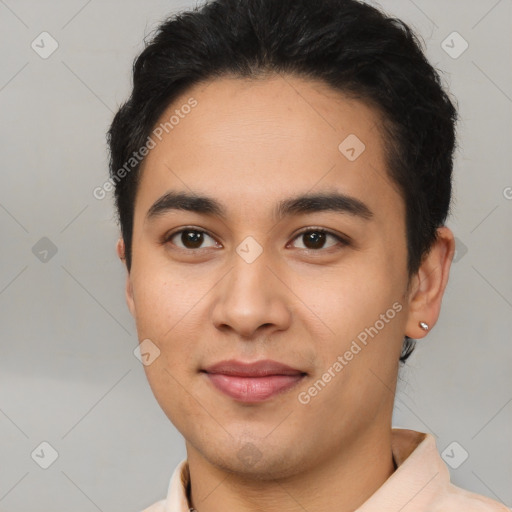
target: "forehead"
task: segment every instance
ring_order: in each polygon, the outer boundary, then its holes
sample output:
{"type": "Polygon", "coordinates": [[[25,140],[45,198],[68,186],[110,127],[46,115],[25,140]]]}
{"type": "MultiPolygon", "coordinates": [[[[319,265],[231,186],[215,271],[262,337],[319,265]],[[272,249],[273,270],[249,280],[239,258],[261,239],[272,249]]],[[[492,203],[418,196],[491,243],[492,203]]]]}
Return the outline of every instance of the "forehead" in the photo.
{"type": "Polygon", "coordinates": [[[371,204],[373,209],[387,213],[394,209],[398,219],[403,215],[402,199],[386,173],[385,150],[379,113],[363,102],[349,98],[323,83],[288,75],[275,75],[255,80],[227,77],[220,78],[191,87],[168,107],[157,122],[151,136],[155,144],[143,162],[139,184],[136,212],[145,213],[158,198],[169,190],[181,190],[216,197],[228,210],[237,208],[237,215],[254,214],[254,209],[272,208],[277,200],[316,190],[334,190],[358,197],[371,204]]]}

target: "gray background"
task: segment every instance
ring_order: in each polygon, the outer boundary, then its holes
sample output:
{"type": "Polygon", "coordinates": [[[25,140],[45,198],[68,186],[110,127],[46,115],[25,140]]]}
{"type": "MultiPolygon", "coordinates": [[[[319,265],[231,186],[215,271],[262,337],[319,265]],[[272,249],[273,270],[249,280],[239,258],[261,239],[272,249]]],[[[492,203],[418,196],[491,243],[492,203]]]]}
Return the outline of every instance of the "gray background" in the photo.
{"type": "MultiPolygon", "coordinates": [[[[146,381],[142,366],[132,353],[137,344],[135,328],[124,301],[124,270],[114,251],[118,233],[111,199],[96,200],[91,192],[107,178],[106,130],[116,109],[129,93],[132,59],[143,48],[143,40],[164,16],[195,4],[190,1],[77,0],[61,1],[0,0],[0,98],[2,165],[0,195],[1,258],[0,279],[0,511],[137,511],[164,497],[173,468],[185,455],[183,440],[159,408],[146,381]],[[45,471],[30,456],[44,440],[58,452],[58,459],[45,471]],[[30,46],[34,40],[47,51],[52,43],[37,37],[45,30],[58,42],[58,49],[45,60],[30,46]]],[[[430,60],[439,68],[459,104],[461,120],[459,126],[460,144],[456,161],[454,214],[447,224],[457,236],[457,250],[438,326],[422,341],[401,375],[393,424],[433,433],[440,453],[454,441],[448,452],[454,462],[461,461],[466,450],[470,457],[450,473],[455,484],[512,505],[512,271],[511,77],[511,0],[449,1],[383,0],[384,8],[412,25],[424,39],[430,60]],[[453,58],[463,47],[461,38],[448,38],[450,57],[441,44],[455,30],[470,44],[465,53],[453,58]]]]}

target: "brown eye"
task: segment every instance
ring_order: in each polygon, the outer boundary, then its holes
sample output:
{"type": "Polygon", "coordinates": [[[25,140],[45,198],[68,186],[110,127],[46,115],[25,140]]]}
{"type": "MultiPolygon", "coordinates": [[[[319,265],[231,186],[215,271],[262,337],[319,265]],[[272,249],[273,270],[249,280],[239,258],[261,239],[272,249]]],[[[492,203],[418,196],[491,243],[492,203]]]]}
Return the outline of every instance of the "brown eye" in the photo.
{"type": "Polygon", "coordinates": [[[303,247],[298,247],[301,248],[311,250],[318,250],[332,247],[338,244],[345,245],[350,245],[347,241],[340,237],[323,229],[309,229],[298,234],[296,238],[303,241],[303,247]],[[326,242],[330,238],[335,241],[326,247],[325,246],[326,242]]]}
{"type": "Polygon", "coordinates": [[[169,236],[167,240],[171,242],[178,247],[185,249],[200,249],[205,240],[209,239],[214,242],[208,247],[216,247],[216,242],[207,233],[201,230],[191,229],[183,229],[176,232],[169,236]]]}

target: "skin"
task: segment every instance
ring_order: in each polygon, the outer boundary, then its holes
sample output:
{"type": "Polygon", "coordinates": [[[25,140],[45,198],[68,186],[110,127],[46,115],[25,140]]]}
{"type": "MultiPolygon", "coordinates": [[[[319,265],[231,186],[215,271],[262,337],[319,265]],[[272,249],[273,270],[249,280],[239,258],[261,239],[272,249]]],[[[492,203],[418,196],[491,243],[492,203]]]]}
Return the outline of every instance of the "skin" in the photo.
{"type": "MultiPolygon", "coordinates": [[[[160,356],[144,369],[153,392],[164,412],[185,438],[191,478],[191,502],[199,512],[240,511],[353,511],[377,490],[392,473],[391,420],[400,353],[404,335],[417,339],[427,335],[417,324],[424,320],[432,328],[437,321],[455,247],[453,234],[446,226],[438,229],[438,240],[409,283],[406,269],[405,206],[399,192],[387,176],[379,114],[361,101],[348,99],[324,84],[287,75],[275,75],[255,80],[226,77],[194,86],[170,105],[160,120],[164,121],[192,96],[199,104],[152,149],[144,161],[135,205],[131,271],[127,274],[126,301],[136,323],[139,340],[149,339],[160,349],[160,356]],[[258,404],[242,404],[215,390],[201,368],[229,358],[250,361],[272,358],[308,373],[296,387],[258,404]],[[343,192],[364,201],[375,214],[369,222],[349,214],[327,211],[296,215],[277,221],[272,210],[279,201],[305,192],[343,192]],[[371,326],[397,301],[403,308],[307,405],[296,398],[324,374],[364,328],[371,326]],[[201,193],[217,199],[227,210],[226,218],[173,210],[147,221],[146,212],[161,195],[170,190],[201,193]],[[320,249],[310,249],[298,230],[319,227],[352,239],[347,247],[328,235],[320,249]],[[201,249],[186,248],[179,234],[165,242],[166,233],[190,226],[207,232],[201,249]],[[367,148],[354,162],[349,161],[337,147],[350,134],[356,134],[367,148]],[[263,253],[251,264],[240,257],[235,248],[250,235],[262,246],[263,253]],[[255,461],[239,456],[248,450],[255,455],[255,461]]],[[[124,260],[123,240],[116,245],[119,257],[124,260]]]]}

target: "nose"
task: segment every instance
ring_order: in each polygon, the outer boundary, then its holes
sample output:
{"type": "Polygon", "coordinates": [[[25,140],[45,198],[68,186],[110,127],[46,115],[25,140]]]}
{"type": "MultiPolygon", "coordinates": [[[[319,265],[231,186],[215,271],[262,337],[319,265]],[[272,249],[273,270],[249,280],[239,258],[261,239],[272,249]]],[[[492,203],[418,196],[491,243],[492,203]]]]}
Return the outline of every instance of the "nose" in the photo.
{"type": "Polygon", "coordinates": [[[214,289],[214,304],[212,312],[212,321],[216,328],[223,331],[234,331],[239,337],[248,338],[254,338],[270,331],[286,330],[290,325],[292,317],[289,300],[292,293],[281,280],[275,276],[280,274],[276,267],[267,260],[264,251],[255,261],[248,263],[237,254],[233,254],[233,267],[214,289]]]}

